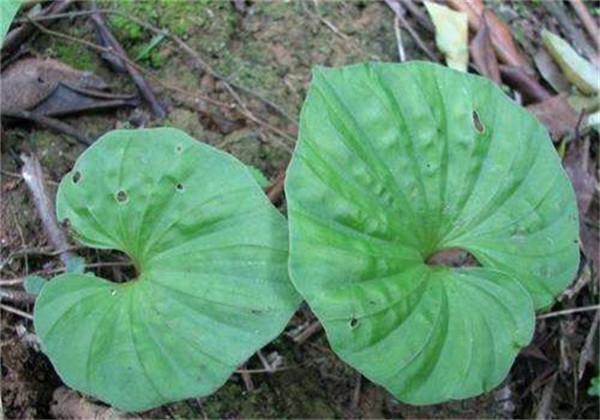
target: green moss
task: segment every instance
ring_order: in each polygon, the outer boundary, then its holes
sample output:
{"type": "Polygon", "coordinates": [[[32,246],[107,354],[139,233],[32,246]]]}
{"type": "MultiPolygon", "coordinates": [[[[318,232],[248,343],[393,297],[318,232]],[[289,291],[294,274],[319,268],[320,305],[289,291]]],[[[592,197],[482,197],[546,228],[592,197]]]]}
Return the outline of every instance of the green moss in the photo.
{"type": "Polygon", "coordinates": [[[71,42],[67,42],[60,40],[56,40],[51,47],[55,55],[55,58],[79,70],[91,70],[96,66],[97,62],[96,55],[87,48],[79,44],[71,42]]]}
{"type": "MultiPolygon", "coordinates": [[[[186,38],[197,29],[209,34],[203,38],[203,50],[210,52],[220,51],[226,47],[228,38],[234,30],[236,21],[235,12],[228,2],[216,0],[144,0],[140,1],[128,0],[105,0],[104,6],[110,7],[124,15],[112,15],[109,20],[117,38],[122,42],[124,47],[131,56],[135,57],[149,45],[154,34],[150,33],[141,26],[126,17],[133,16],[147,21],[153,25],[181,37],[186,38]]],[[[144,58],[141,62],[155,68],[163,67],[168,60],[169,50],[162,42],[144,58]]]]}

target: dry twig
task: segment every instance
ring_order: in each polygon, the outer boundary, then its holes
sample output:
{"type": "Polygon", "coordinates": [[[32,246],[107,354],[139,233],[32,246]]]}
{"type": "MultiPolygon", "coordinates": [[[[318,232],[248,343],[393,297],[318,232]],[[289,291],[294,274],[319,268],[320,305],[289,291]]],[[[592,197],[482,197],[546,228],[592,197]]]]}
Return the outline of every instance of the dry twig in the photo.
{"type": "Polygon", "coordinates": [[[600,304],[595,304],[597,305],[592,305],[581,307],[572,308],[558,311],[548,313],[537,316],[537,319],[545,319],[559,316],[566,315],[583,312],[592,311],[600,309],[600,304]]]}
{"type": "Polygon", "coordinates": [[[299,345],[301,345],[305,342],[311,337],[317,333],[322,330],[322,325],[317,319],[310,324],[299,334],[293,338],[293,341],[299,345]]]}
{"type": "Polygon", "coordinates": [[[2,113],[2,116],[11,118],[28,120],[65,135],[72,137],[82,144],[88,146],[92,144],[92,141],[86,136],[71,126],[57,119],[41,115],[27,111],[18,111],[20,112],[2,113]]]}
{"type": "Polygon", "coordinates": [[[403,15],[398,3],[392,0],[385,0],[388,5],[394,12],[398,20],[402,26],[409,34],[413,39],[419,48],[427,55],[429,59],[435,62],[439,62],[439,59],[424,42],[416,31],[411,25],[408,21],[403,15]]]}
{"type": "Polygon", "coordinates": [[[4,304],[0,304],[0,309],[14,314],[20,316],[24,318],[32,321],[33,320],[33,316],[32,315],[28,313],[4,304]]]}
{"type": "MultiPolygon", "coordinates": [[[[51,244],[56,250],[66,250],[70,248],[66,236],[59,226],[55,218],[55,213],[53,203],[50,199],[44,183],[44,178],[42,169],[38,159],[34,155],[28,156],[22,153],[21,158],[24,163],[21,173],[29,189],[34,203],[42,222],[42,225],[51,244]]],[[[60,259],[66,267],[69,260],[75,256],[71,251],[65,251],[60,254],[60,259]]]]}
{"type": "MultiPolygon", "coordinates": [[[[129,64],[130,60],[123,60],[125,68],[138,89],[141,95],[149,104],[155,117],[162,118],[166,115],[166,111],[158,101],[152,89],[137,69],[133,65],[129,64]]],[[[96,27],[97,31],[102,39],[106,40],[109,45],[111,50],[117,52],[119,57],[127,57],[127,54],[118,41],[106,26],[103,16],[97,12],[97,8],[94,0],[92,3],[92,11],[96,11],[96,13],[92,14],[91,18],[96,27]]]]}
{"type": "Polygon", "coordinates": [[[569,3],[576,13],[581,21],[584,27],[588,33],[595,42],[596,50],[600,50],[600,31],[594,20],[582,0],[571,0],[567,3],[569,3]]]}
{"type": "Polygon", "coordinates": [[[35,296],[20,290],[16,290],[0,289],[0,300],[5,300],[19,303],[24,304],[31,304],[35,302],[35,296]]]}

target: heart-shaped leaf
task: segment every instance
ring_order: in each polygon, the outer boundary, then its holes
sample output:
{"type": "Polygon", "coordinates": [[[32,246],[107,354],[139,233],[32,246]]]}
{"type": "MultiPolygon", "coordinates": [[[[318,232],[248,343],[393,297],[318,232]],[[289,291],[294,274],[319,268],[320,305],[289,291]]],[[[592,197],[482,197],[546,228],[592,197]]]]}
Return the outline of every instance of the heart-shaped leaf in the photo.
{"type": "Polygon", "coordinates": [[[571,280],[578,265],[578,216],[573,191],[543,126],[503,94],[500,89],[488,80],[426,63],[356,65],[338,69],[317,69],[301,115],[300,137],[286,180],[290,230],[290,277],[323,324],[336,353],[370,379],[381,384],[403,401],[420,404],[470,397],[495,387],[505,377],[519,349],[530,341],[534,326],[534,309],[546,307],[571,280]],[[461,249],[475,256],[480,267],[453,267],[428,265],[428,258],[449,249],[461,249]]]}
{"type": "Polygon", "coordinates": [[[44,287],[36,303],[34,321],[45,352],[67,385],[128,411],[144,410],[171,401],[209,394],[222,385],[238,365],[281,332],[300,301],[287,277],[287,236],[285,219],[269,202],[247,168],[233,157],[200,143],[178,130],[162,128],[143,130],[118,130],[105,135],[83,154],[60,184],[57,200],[58,220],[68,220],[82,243],[93,247],[119,250],[128,254],[137,269],[138,277],[131,282],[115,283],[90,275],[71,273],[56,277],[44,287]]]}

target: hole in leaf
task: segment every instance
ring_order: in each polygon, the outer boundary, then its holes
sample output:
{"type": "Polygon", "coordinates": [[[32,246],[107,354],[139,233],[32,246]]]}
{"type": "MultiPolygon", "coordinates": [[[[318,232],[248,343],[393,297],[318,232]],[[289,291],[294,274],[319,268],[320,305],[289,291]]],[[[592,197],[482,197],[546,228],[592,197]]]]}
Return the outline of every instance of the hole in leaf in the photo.
{"type": "Polygon", "coordinates": [[[123,203],[127,202],[128,198],[128,194],[125,191],[121,190],[116,193],[116,199],[119,203],[123,203]]]}
{"type": "Polygon", "coordinates": [[[115,283],[123,283],[138,280],[140,273],[140,268],[132,258],[127,254],[121,251],[113,250],[100,250],[95,253],[95,258],[90,259],[89,271],[94,273],[95,275],[103,278],[115,283]]]}
{"type": "Polygon", "coordinates": [[[485,127],[480,119],[479,114],[475,111],[473,111],[472,114],[473,123],[475,128],[478,133],[483,134],[485,131],[485,127]]]}
{"type": "Polygon", "coordinates": [[[426,259],[426,264],[432,266],[462,267],[467,266],[480,266],[480,265],[476,258],[469,252],[460,248],[448,248],[434,253],[426,259]]]}
{"type": "Polygon", "coordinates": [[[176,153],[181,153],[183,149],[184,148],[180,145],[177,145],[176,148],[176,153]]]}
{"type": "Polygon", "coordinates": [[[68,229],[70,228],[71,224],[70,219],[68,218],[64,218],[60,223],[63,228],[68,229]]]}
{"type": "Polygon", "coordinates": [[[349,322],[349,327],[353,329],[357,327],[359,323],[358,319],[352,317],[349,322]]]}
{"type": "Polygon", "coordinates": [[[183,185],[180,183],[179,182],[176,186],[176,190],[179,192],[182,192],[184,189],[183,185]]]}
{"type": "Polygon", "coordinates": [[[74,184],[76,184],[80,181],[81,177],[81,173],[78,171],[76,171],[73,175],[72,180],[74,184]]]}

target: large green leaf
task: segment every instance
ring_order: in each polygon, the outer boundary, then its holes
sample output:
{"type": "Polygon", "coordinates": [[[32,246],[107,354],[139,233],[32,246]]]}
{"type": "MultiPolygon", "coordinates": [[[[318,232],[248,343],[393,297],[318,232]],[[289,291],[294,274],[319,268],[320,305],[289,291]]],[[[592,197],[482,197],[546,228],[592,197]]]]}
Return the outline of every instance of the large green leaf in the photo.
{"type": "Polygon", "coordinates": [[[238,365],[281,332],[300,301],[287,277],[287,234],[285,220],[270,203],[245,166],[231,156],[200,143],[176,129],[161,128],[142,130],[119,130],[108,133],[82,155],[60,184],[57,200],[58,220],[68,219],[79,239],[86,245],[123,251],[130,256],[138,271],[137,279],[123,283],[115,283],[90,275],[71,273],[56,277],[44,287],[35,305],[35,327],[46,353],[65,382],[72,387],[128,411],[143,410],[167,402],[210,393],[223,384],[238,365]]]}
{"type": "Polygon", "coordinates": [[[574,193],[543,126],[487,80],[428,63],[366,64],[334,69],[317,68],[301,116],[299,141],[286,179],[290,232],[290,277],[323,324],[336,353],[373,381],[384,385],[402,401],[419,404],[469,397],[493,388],[505,377],[519,349],[530,341],[534,326],[534,310],[548,306],[572,279],[578,264],[578,221],[574,193]],[[476,257],[481,267],[453,267],[427,265],[427,258],[438,251],[454,248],[464,249],[476,257]]]}
{"type": "Polygon", "coordinates": [[[18,11],[21,5],[22,0],[0,0],[0,48],[7,33],[11,23],[18,11]]]}

